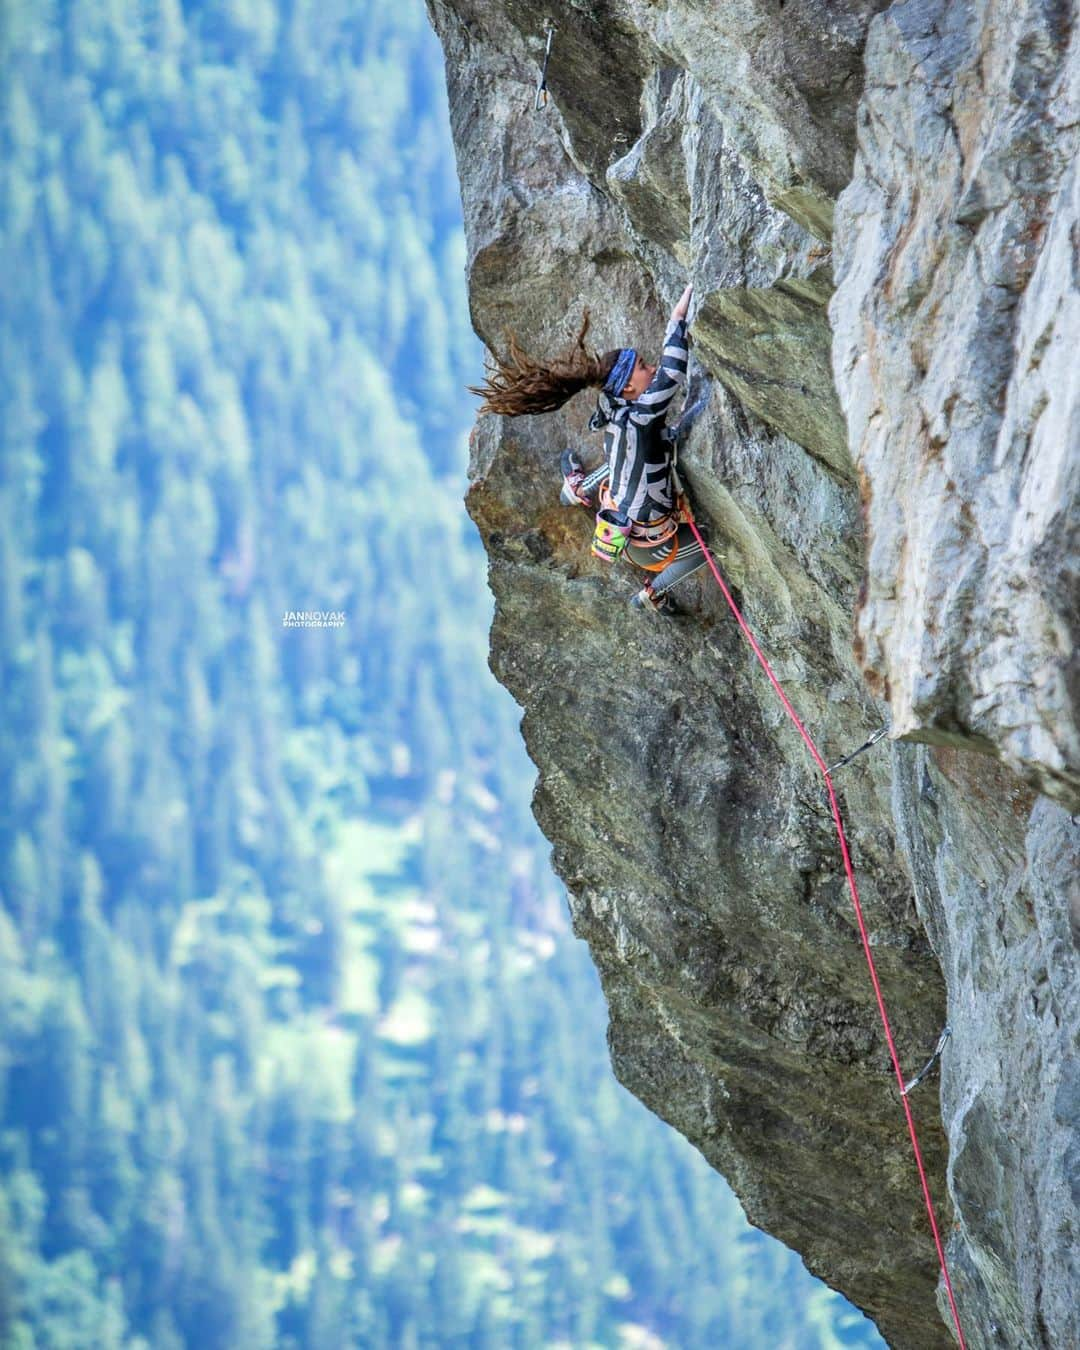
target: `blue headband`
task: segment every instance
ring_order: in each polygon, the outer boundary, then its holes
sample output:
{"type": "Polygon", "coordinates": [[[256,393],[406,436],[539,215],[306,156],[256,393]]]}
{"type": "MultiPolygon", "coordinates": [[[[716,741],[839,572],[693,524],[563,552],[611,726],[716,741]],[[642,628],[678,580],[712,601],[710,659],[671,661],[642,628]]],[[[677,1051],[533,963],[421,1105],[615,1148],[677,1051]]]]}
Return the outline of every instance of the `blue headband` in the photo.
{"type": "Polygon", "coordinates": [[[616,397],[620,397],[623,389],[629,381],[636,366],[637,353],[635,348],[626,348],[621,350],[603,386],[604,392],[616,397]]]}

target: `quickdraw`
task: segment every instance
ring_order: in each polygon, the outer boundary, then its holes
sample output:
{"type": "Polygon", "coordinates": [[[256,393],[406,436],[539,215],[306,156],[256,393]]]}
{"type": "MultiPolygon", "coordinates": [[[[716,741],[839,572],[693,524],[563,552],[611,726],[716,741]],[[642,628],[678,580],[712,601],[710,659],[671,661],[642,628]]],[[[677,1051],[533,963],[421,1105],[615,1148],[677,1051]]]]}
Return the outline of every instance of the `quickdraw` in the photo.
{"type": "Polygon", "coordinates": [[[551,19],[546,19],[545,24],[545,31],[547,35],[547,39],[544,58],[534,100],[534,111],[540,111],[546,107],[549,98],[546,77],[554,33],[558,31],[557,27],[551,19]]]}
{"type": "Polygon", "coordinates": [[[917,1075],[905,1084],[901,1090],[901,1095],[906,1096],[916,1088],[925,1078],[940,1057],[947,1041],[951,1035],[951,1029],[947,1024],[943,1030],[932,1054],[927,1062],[917,1075]]]}
{"type": "Polygon", "coordinates": [[[869,738],[855,750],[832,765],[828,769],[828,773],[832,774],[838,769],[845,766],[861,754],[876,744],[887,735],[891,725],[887,723],[871,734],[869,738]]]}

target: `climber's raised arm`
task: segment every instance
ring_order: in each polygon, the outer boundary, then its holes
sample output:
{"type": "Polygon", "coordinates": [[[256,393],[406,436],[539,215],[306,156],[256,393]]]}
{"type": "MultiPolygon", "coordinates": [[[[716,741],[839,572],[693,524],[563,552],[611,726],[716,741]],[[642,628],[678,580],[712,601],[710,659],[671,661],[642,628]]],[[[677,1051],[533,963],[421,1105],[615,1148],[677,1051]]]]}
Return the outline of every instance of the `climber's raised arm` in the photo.
{"type": "Polygon", "coordinates": [[[636,425],[643,426],[665,414],[678,387],[686,381],[688,356],[686,310],[684,303],[687,299],[690,287],[673,311],[665,337],[662,357],[647,388],[632,404],[628,419],[636,425]]]}
{"type": "Polygon", "coordinates": [[[688,315],[690,301],[692,297],[693,287],[692,283],[687,285],[680,299],[673,308],[669,322],[673,322],[677,320],[686,320],[688,315]]]}

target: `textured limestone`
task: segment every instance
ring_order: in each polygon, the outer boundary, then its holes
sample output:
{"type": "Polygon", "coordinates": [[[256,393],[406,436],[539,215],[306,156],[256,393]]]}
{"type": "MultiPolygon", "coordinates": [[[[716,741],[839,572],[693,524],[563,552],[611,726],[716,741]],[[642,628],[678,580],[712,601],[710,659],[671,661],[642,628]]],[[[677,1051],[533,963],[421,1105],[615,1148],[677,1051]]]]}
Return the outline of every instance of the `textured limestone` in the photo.
{"type": "Polygon", "coordinates": [[[954,1277],[976,1312],[969,1341],[978,1347],[1080,1346],[1080,1234],[1077,1230],[1080,1211],[1080,958],[1080,831],[1061,808],[1031,791],[1006,770],[954,749],[921,747],[899,756],[893,785],[898,835],[922,915],[947,978],[951,1038],[941,1090],[950,1143],[950,1185],[961,1230],[952,1243],[954,1277]]]}
{"type": "Polygon", "coordinates": [[[672,65],[689,72],[721,115],[733,146],[773,203],[822,239],[828,239],[835,196],[848,182],[854,138],[853,110],[861,85],[861,54],[868,21],[885,6],[884,0],[723,0],[719,3],[680,0],[661,6],[648,0],[626,5],[595,5],[592,13],[616,15],[615,22],[630,22],[643,46],[653,46],[655,66],[672,65]]]}
{"type": "MultiPolygon", "coordinates": [[[[619,1078],[696,1144],[733,1184],[753,1221],[798,1248],[811,1268],[871,1313],[896,1347],[949,1345],[933,1303],[937,1267],[823,796],[799,738],[786,722],[710,582],[686,583],[677,624],[630,613],[625,601],[641,581],[589,558],[587,514],[558,505],[558,451],[574,443],[591,465],[601,446],[584,432],[591,401],[584,395],[556,415],[480,422],[473,437],[469,507],[487,547],[496,606],[491,665],[525,709],[523,732],[539,773],[535,808],[568,889],[576,931],[589,942],[609,1000],[612,1061],[619,1078]]],[[[856,352],[855,328],[902,351],[909,309],[864,314],[874,288],[853,286],[864,260],[851,225],[840,267],[848,294],[833,301],[828,231],[833,198],[850,179],[866,26],[881,6],[807,3],[494,5],[488,0],[428,0],[443,45],[466,220],[471,311],[478,334],[498,347],[507,323],[537,352],[562,346],[588,303],[596,346],[653,345],[688,274],[697,283],[694,356],[715,378],[713,401],[681,456],[696,502],[737,596],[829,759],[856,745],[892,711],[864,681],[853,642],[853,616],[876,541],[875,489],[858,422],[859,381],[830,375],[838,353],[856,352]],[[545,16],[560,24],[548,73],[553,102],[542,116],[531,112],[545,16]],[[870,504],[865,538],[856,465],[870,504]]],[[[1075,1077],[1077,921],[1067,918],[1076,832],[1067,815],[983,754],[894,743],[858,760],[838,776],[868,918],[905,1068],[918,1068],[947,1017],[955,1029],[941,1069],[912,1098],[972,1347],[1067,1345],[1069,1258],[1080,1165],[1075,1077]]],[[[906,518],[919,517],[918,443],[889,442],[906,518]]],[[[1033,668],[1053,657],[1033,610],[1020,647],[999,656],[1033,668]]],[[[968,510],[990,520],[997,482],[967,477],[968,510]]],[[[1013,567],[1005,543],[988,551],[993,568],[1013,567]]],[[[941,548],[939,565],[957,570],[967,555],[941,548]]],[[[981,332],[969,332],[969,365],[980,361],[981,332]]],[[[1035,536],[1012,531],[1016,560],[1035,536]]],[[[897,6],[870,27],[878,43],[897,6]]],[[[1069,237],[1069,217],[1048,224],[1069,237]]]]}
{"type": "Polygon", "coordinates": [[[1042,791],[1080,809],[1080,368],[1075,349],[1080,327],[1080,66],[1075,7],[1068,3],[914,0],[894,6],[873,25],[866,52],[867,86],[859,111],[859,150],[853,181],[840,198],[836,227],[836,376],[863,482],[870,536],[866,595],[857,623],[864,665],[889,700],[897,734],[991,750],[1042,791]]]}
{"type": "Polygon", "coordinates": [[[810,232],[769,203],[735,148],[737,142],[713,110],[705,92],[690,74],[663,67],[644,85],[643,134],[631,149],[608,168],[605,182],[614,201],[623,208],[623,222],[639,255],[649,259],[651,269],[663,285],[677,288],[682,274],[692,269],[699,295],[694,324],[699,360],[721,376],[743,405],[795,439],[839,475],[853,476],[842,413],[832,384],[827,306],[832,290],[827,248],[810,232]]]}

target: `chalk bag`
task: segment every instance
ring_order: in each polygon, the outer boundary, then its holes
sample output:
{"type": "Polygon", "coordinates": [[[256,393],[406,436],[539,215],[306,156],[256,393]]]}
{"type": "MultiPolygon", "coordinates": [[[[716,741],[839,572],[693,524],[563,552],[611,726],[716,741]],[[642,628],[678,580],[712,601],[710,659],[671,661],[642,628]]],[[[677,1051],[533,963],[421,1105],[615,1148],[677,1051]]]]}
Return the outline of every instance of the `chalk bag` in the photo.
{"type": "Polygon", "coordinates": [[[628,541],[630,530],[630,517],[624,513],[614,509],[604,508],[597,512],[596,522],[591,551],[594,556],[609,562],[614,562],[620,557],[628,541]]]}

